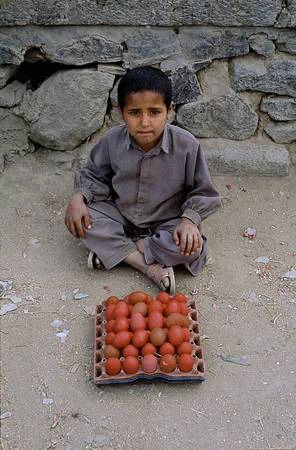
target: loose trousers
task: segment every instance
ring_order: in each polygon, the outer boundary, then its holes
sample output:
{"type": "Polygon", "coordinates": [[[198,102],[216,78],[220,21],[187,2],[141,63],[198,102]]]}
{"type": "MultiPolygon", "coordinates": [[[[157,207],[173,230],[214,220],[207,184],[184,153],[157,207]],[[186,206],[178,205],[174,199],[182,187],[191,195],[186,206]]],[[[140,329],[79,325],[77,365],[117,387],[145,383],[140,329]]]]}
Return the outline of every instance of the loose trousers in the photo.
{"type": "Polygon", "coordinates": [[[86,237],[82,241],[87,248],[95,253],[106,269],[110,269],[120,263],[132,252],[136,249],[135,241],[142,238],[144,239],[144,257],[147,264],[158,263],[165,266],[171,266],[184,265],[194,277],[202,269],[206,262],[206,258],[208,245],[206,237],[203,235],[203,245],[202,250],[197,252],[192,255],[187,256],[180,253],[180,247],[176,245],[173,236],[173,232],[180,221],[180,218],[176,218],[145,228],[137,227],[127,220],[119,211],[114,203],[106,201],[89,204],[88,208],[92,221],[92,228],[86,231],[86,237]]]}

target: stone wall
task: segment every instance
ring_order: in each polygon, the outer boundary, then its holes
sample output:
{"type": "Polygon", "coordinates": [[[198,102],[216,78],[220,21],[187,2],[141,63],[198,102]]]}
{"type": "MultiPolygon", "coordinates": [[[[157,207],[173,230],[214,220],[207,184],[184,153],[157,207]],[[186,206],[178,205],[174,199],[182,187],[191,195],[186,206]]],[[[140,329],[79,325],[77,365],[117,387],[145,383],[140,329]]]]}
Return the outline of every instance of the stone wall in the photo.
{"type": "Polygon", "coordinates": [[[174,114],[170,121],[190,131],[200,139],[214,173],[254,173],[268,175],[284,175],[288,173],[290,160],[296,161],[296,0],[248,0],[210,0],[152,0],[148,3],[141,0],[64,0],[60,1],[0,0],[0,171],[4,169],[5,161],[16,153],[24,154],[30,151],[45,152],[53,160],[73,166],[83,161],[91,145],[106,128],[120,122],[116,101],[116,90],[119,79],[128,69],[142,65],[155,65],[167,73],[173,84],[174,114]]]}

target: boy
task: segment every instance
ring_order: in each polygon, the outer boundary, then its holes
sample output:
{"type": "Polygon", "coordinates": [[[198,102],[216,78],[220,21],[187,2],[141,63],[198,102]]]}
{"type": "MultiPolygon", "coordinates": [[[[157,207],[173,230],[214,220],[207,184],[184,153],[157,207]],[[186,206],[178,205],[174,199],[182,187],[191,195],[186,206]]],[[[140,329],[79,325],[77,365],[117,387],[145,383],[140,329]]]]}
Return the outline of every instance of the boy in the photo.
{"type": "Polygon", "coordinates": [[[197,139],[187,131],[166,123],[171,109],[172,90],[170,81],[160,69],[149,67],[141,67],[130,70],[120,81],[118,88],[118,103],[125,124],[116,126],[109,130],[93,148],[85,167],[75,173],[75,192],[71,199],[66,212],[65,223],[69,231],[76,237],[82,239],[89,251],[89,266],[93,267],[102,263],[106,269],[110,269],[123,261],[143,273],[157,284],[160,289],[174,295],[175,289],[174,266],[182,264],[195,276],[206,263],[207,241],[200,231],[200,222],[217,210],[220,205],[220,198],[211,181],[205,159],[197,139]]]}

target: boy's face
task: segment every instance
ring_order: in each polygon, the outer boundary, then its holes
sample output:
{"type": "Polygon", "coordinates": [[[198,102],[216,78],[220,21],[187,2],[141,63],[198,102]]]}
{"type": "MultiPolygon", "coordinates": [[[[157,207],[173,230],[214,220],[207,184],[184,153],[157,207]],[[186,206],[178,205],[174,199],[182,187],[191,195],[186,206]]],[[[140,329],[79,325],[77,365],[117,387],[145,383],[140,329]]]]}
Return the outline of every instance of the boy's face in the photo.
{"type": "Polygon", "coordinates": [[[127,126],[129,133],[135,141],[143,150],[148,151],[156,145],[162,135],[168,116],[168,111],[164,102],[163,96],[161,94],[151,91],[139,91],[141,92],[130,93],[125,98],[125,104],[124,108],[121,112],[123,119],[127,126]]]}

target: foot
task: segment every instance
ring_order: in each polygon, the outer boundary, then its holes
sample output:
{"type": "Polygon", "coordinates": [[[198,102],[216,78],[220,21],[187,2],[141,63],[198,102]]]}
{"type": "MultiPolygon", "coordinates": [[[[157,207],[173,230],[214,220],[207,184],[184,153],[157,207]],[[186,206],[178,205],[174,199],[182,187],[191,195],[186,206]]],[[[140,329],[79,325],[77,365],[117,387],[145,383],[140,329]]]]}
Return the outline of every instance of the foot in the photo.
{"type": "Polygon", "coordinates": [[[87,267],[90,269],[99,269],[101,267],[101,263],[100,261],[94,252],[90,251],[89,251],[87,263],[87,267]]]}
{"type": "Polygon", "coordinates": [[[155,283],[160,289],[160,290],[165,291],[172,295],[175,293],[175,281],[174,272],[172,267],[164,267],[158,264],[150,264],[147,268],[145,275],[155,283]]]}

